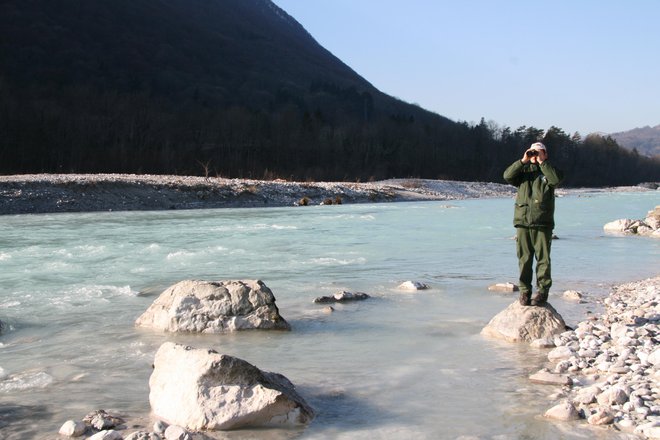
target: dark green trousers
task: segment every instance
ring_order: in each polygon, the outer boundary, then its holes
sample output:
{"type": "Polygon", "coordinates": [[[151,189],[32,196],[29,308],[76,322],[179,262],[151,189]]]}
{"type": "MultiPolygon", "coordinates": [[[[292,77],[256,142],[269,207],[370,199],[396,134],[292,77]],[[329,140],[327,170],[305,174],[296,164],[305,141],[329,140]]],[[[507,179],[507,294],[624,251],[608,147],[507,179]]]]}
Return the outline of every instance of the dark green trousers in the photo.
{"type": "Polygon", "coordinates": [[[551,261],[550,256],[552,237],[552,230],[544,228],[534,228],[516,227],[517,235],[517,254],[519,262],[520,275],[519,279],[521,292],[532,292],[533,270],[533,263],[536,258],[536,276],[537,280],[536,285],[539,292],[544,293],[548,293],[552,284],[551,273],[551,261]]]}

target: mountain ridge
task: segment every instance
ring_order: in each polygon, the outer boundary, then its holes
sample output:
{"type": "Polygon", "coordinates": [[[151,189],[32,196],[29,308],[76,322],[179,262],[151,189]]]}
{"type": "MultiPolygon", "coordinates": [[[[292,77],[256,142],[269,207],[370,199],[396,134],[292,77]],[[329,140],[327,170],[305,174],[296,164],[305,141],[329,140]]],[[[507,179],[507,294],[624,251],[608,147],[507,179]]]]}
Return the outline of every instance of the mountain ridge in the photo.
{"type": "Polygon", "coordinates": [[[375,180],[404,177],[502,182],[502,170],[531,143],[542,139],[552,150],[558,165],[567,171],[567,185],[623,185],[658,179],[660,164],[632,154],[605,138],[569,136],[556,126],[545,130],[532,127],[494,128],[483,120],[477,126],[455,121],[383,93],[322,46],[297,21],[269,0],[60,0],[6,0],[0,3],[0,173],[137,173],[310,180],[375,180]],[[595,168],[584,165],[597,158],[602,165],[595,168]]]}

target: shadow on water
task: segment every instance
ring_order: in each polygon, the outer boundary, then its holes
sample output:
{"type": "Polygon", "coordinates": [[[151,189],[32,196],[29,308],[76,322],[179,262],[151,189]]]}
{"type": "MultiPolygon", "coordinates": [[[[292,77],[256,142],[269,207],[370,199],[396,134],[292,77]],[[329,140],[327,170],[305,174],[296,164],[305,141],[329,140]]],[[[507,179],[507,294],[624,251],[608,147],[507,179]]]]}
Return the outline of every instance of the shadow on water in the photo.
{"type": "Polygon", "coordinates": [[[386,409],[375,405],[367,396],[361,397],[353,394],[342,389],[330,390],[323,388],[301,387],[301,391],[305,394],[310,405],[315,409],[317,414],[309,429],[313,433],[319,434],[328,433],[332,431],[351,431],[375,428],[382,428],[392,418],[386,409]]]}
{"type": "Polygon", "coordinates": [[[53,414],[48,410],[46,405],[18,405],[3,403],[0,406],[0,438],[4,440],[20,440],[32,438],[40,438],[39,436],[42,432],[43,427],[39,421],[51,418],[53,414]]]}

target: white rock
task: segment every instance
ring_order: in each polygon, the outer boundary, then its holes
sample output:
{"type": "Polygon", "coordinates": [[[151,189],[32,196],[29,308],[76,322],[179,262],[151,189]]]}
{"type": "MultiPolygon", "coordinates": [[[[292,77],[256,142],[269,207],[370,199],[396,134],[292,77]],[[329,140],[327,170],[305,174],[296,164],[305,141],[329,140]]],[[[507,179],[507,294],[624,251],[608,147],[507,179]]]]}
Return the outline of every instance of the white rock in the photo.
{"type": "Polygon", "coordinates": [[[399,289],[406,290],[424,290],[429,289],[429,286],[423,283],[415,281],[406,281],[399,285],[399,289]]]}
{"type": "Polygon", "coordinates": [[[638,435],[643,435],[650,439],[660,439],[660,422],[651,422],[638,426],[633,432],[638,435]]]}
{"type": "Polygon", "coordinates": [[[59,431],[59,434],[70,437],[77,437],[81,436],[86,432],[87,426],[82,422],[71,420],[67,420],[62,426],[59,431]]]}
{"type": "Polygon", "coordinates": [[[628,401],[628,395],[624,389],[620,386],[614,386],[602,392],[602,393],[597,396],[597,400],[600,405],[605,405],[622,404],[628,401]]]}
{"type": "Polygon", "coordinates": [[[97,433],[88,438],[88,440],[123,440],[123,437],[120,432],[113,430],[105,430],[97,433]]]}
{"type": "Polygon", "coordinates": [[[171,425],[166,428],[164,435],[165,440],[192,440],[191,436],[183,427],[175,425],[171,425]]]}
{"type": "Polygon", "coordinates": [[[598,408],[594,414],[590,415],[587,419],[588,423],[592,425],[603,425],[610,424],[614,421],[614,416],[610,412],[604,408],[598,408]]]}
{"type": "Polygon", "coordinates": [[[243,360],[209,350],[197,349],[167,342],[157,350],[154,362],[154,369],[149,381],[150,389],[149,398],[154,415],[170,423],[181,426],[190,430],[217,430],[278,425],[297,425],[309,422],[315,416],[313,411],[296,391],[290,381],[280,374],[264,372],[243,360]]]}
{"type": "Polygon", "coordinates": [[[536,339],[549,338],[556,334],[564,332],[566,327],[563,319],[549,303],[542,306],[521,306],[517,300],[505,309],[494,317],[491,320],[481,331],[482,335],[506,340],[510,342],[530,342],[536,339]]]}
{"type": "Polygon", "coordinates": [[[630,419],[625,418],[615,422],[615,426],[619,429],[623,431],[629,431],[627,432],[633,431],[635,427],[635,423],[630,419]]]}
{"type": "Polygon", "coordinates": [[[556,361],[563,360],[571,358],[575,354],[573,350],[567,346],[560,346],[562,347],[557,347],[552,350],[548,353],[548,359],[551,361],[556,361]]]}
{"type": "Polygon", "coordinates": [[[627,326],[623,324],[619,323],[613,323],[610,329],[610,336],[614,339],[619,339],[624,337],[628,335],[628,334],[631,329],[627,326]]]}
{"type": "Polygon", "coordinates": [[[603,226],[603,228],[606,232],[617,233],[625,233],[629,232],[629,229],[633,223],[633,220],[629,219],[620,219],[608,223],[603,226]]]}
{"type": "Polygon", "coordinates": [[[599,387],[594,385],[590,387],[584,388],[580,390],[573,400],[574,402],[584,404],[590,404],[596,401],[596,397],[603,391],[599,387]]]}
{"type": "MultiPolygon", "coordinates": [[[[649,363],[657,367],[660,366],[660,348],[657,348],[650,354],[646,360],[649,363]]],[[[641,356],[640,359],[641,361],[641,356]]]]}
{"type": "Polygon", "coordinates": [[[173,285],[163,292],[154,302],[136,321],[138,327],[148,327],[171,332],[191,332],[218,333],[230,331],[252,329],[266,329],[289,330],[290,326],[280,315],[271,291],[261,280],[234,280],[214,282],[207,281],[187,280],[173,285]]]}
{"type": "Polygon", "coordinates": [[[555,420],[565,421],[576,420],[580,418],[579,414],[577,410],[573,404],[569,402],[563,402],[546,411],[544,416],[555,420]]]}
{"type": "Polygon", "coordinates": [[[577,302],[581,300],[583,296],[581,292],[573,290],[567,290],[563,292],[563,297],[564,299],[577,302]]]}

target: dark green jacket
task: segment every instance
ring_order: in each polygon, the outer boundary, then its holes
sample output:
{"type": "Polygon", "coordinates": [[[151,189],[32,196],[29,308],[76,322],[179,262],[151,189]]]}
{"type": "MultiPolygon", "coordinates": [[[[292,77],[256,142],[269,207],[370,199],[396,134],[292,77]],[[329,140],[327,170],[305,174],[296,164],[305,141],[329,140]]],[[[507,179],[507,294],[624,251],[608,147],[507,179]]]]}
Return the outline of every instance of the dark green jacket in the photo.
{"type": "Polygon", "coordinates": [[[514,212],[514,227],[523,227],[554,228],[554,210],[555,202],[554,189],[563,179],[563,173],[554,167],[546,160],[540,165],[529,163],[523,164],[519,159],[506,169],[503,176],[506,181],[518,188],[514,212]]]}

